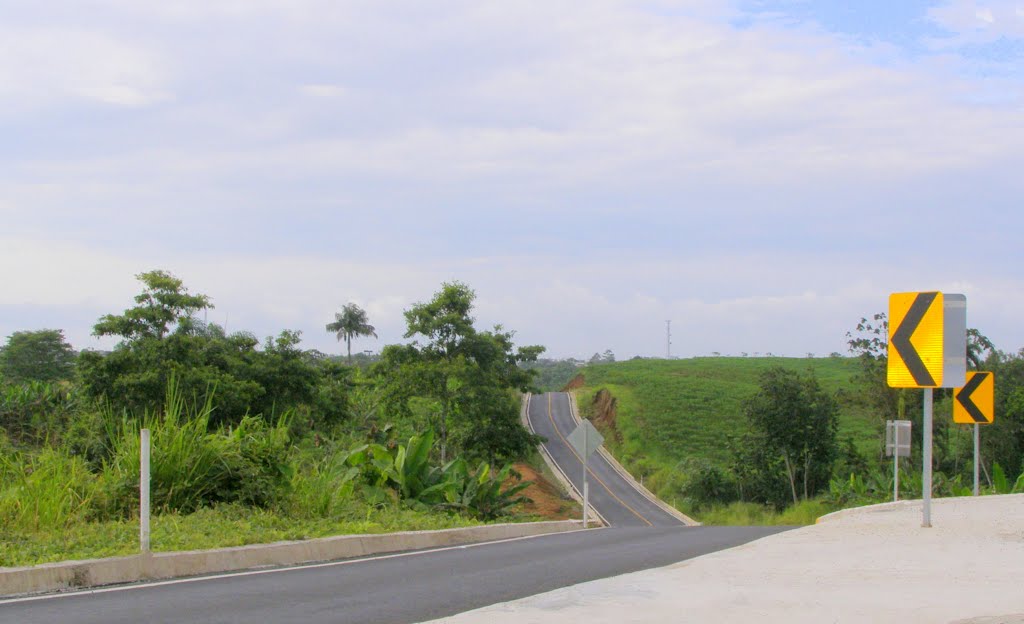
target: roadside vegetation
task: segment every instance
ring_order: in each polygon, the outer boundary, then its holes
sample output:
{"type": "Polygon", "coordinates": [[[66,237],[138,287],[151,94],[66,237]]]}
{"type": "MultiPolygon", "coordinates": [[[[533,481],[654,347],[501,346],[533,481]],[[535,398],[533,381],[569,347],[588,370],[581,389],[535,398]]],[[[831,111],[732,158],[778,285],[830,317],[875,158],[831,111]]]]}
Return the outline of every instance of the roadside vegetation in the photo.
{"type": "Polygon", "coordinates": [[[120,340],[113,352],[74,352],[59,330],[16,332],[0,351],[0,566],[30,565],[50,561],[134,553],[138,547],[139,430],[149,428],[152,441],[152,548],[157,551],[216,547],[341,534],[448,528],[488,522],[533,519],[523,508],[525,483],[511,465],[533,454],[536,438],[520,426],[518,393],[531,389],[533,374],[518,365],[536,359],[542,347],[514,347],[511,332],[477,330],[472,319],[474,292],[463,283],[444,284],[435,297],[406,311],[409,344],[385,346],[378,357],[349,366],[352,338],[375,335],[364,311],[349,303],[324,327],[345,344],[345,358],[300,349],[300,333],[286,330],[263,341],[246,332],[227,333],[219,326],[199,321],[200,311],[213,306],[208,296],[190,294],[179,279],[161,270],[138,275],[144,289],[124,313],[104,315],[93,332],[120,340]]]}
{"type": "MultiPolygon", "coordinates": [[[[571,383],[583,416],[592,419],[616,457],[662,499],[707,524],[808,524],[823,514],[843,508],[888,501],[893,497],[892,459],[884,455],[884,424],[886,419],[907,419],[913,422],[912,456],[900,460],[900,498],[909,499],[921,497],[921,391],[889,389],[885,380],[885,315],[862,320],[847,336],[851,354],[801,358],[757,357],[712,357],[683,360],[645,360],[588,364],[571,383]]],[[[1024,493],[1024,352],[1002,353],[976,329],[969,332],[969,368],[996,372],[996,424],[982,427],[982,493],[1024,493]]],[[[934,437],[934,495],[960,496],[972,494],[973,443],[971,426],[952,424],[952,391],[936,390],[934,437]]]]}

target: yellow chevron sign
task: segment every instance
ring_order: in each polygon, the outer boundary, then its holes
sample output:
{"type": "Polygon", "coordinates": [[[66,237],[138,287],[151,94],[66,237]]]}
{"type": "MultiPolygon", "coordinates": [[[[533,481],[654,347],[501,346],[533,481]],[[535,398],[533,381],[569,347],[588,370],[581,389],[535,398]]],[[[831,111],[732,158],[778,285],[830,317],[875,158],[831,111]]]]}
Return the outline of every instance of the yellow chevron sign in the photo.
{"type": "Polygon", "coordinates": [[[944,359],[943,343],[944,337],[944,305],[942,292],[912,292],[891,294],[889,301],[889,338],[887,380],[889,386],[900,388],[931,388],[942,387],[943,381],[944,359]]]}
{"type": "Polygon", "coordinates": [[[994,374],[990,372],[968,372],[965,387],[954,389],[954,397],[953,418],[955,423],[968,424],[991,424],[994,420],[994,374]]]}

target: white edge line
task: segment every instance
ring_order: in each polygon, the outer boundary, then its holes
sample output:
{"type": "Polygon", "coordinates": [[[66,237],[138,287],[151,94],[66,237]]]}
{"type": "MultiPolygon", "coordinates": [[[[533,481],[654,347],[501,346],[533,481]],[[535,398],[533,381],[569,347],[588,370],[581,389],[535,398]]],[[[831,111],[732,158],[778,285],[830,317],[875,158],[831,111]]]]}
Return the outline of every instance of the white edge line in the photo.
{"type": "MultiPolygon", "coordinates": [[[[666,513],[681,521],[686,526],[703,526],[701,523],[688,516],[659,498],[629,473],[607,449],[603,444],[597,450],[611,467],[616,472],[632,485],[635,490],[666,513]]],[[[575,393],[567,392],[571,415],[579,425],[583,419],[579,416],[575,393]]]]}
{"type": "Polygon", "coordinates": [[[12,604],[126,591],[138,590],[173,585],[277,573],[283,573],[300,570],[335,567],[388,559],[401,558],[462,549],[506,543],[554,535],[584,531],[583,528],[567,531],[502,539],[485,542],[479,542],[431,549],[397,553],[336,561],[296,565],[231,573],[192,577],[180,579],[123,585],[96,589],[31,596],[0,600],[0,606],[12,604]]]}
{"type": "MultiPolygon", "coordinates": [[[[582,494],[563,469],[553,458],[545,445],[542,444],[538,447],[544,460],[555,475],[562,483],[563,486],[572,498],[582,506],[583,502],[582,494]]],[[[525,409],[524,413],[527,425],[531,433],[537,434],[529,415],[529,407],[533,394],[529,393],[526,398],[525,409]]],[[[610,526],[606,519],[600,514],[592,504],[588,505],[591,512],[600,522],[604,526],[601,528],[606,528],[610,526]]]]}

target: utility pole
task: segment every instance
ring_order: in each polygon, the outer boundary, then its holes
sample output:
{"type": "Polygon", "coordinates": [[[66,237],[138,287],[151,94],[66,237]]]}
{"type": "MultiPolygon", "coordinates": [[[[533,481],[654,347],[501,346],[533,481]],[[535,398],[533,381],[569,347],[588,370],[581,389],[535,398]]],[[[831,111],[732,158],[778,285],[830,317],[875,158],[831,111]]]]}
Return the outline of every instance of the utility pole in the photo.
{"type": "Polygon", "coordinates": [[[666,359],[671,359],[671,344],[672,346],[671,337],[671,320],[666,320],[666,359]]]}

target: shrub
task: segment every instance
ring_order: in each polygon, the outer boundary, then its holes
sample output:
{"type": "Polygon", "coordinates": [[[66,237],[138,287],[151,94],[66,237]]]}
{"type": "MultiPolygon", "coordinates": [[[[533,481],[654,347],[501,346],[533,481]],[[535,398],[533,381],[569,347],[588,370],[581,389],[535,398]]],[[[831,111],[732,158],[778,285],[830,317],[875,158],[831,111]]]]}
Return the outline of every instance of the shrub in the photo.
{"type": "Polygon", "coordinates": [[[694,509],[698,509],[709,504],[731,503],[737,499],[737,486],[727,473],[717,466],[706,460],[689,461],[686,472],[686,478],[680,491],[694,509]]]}

